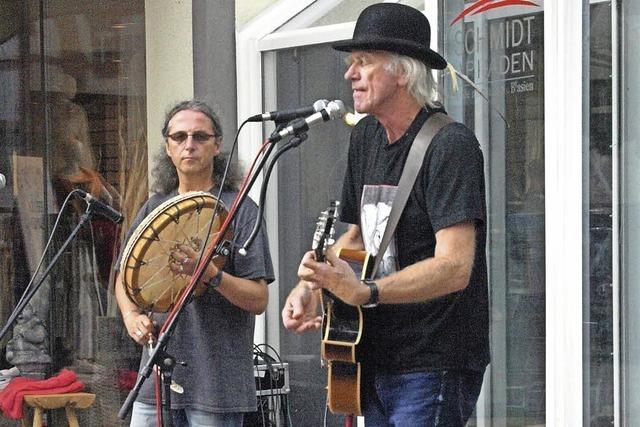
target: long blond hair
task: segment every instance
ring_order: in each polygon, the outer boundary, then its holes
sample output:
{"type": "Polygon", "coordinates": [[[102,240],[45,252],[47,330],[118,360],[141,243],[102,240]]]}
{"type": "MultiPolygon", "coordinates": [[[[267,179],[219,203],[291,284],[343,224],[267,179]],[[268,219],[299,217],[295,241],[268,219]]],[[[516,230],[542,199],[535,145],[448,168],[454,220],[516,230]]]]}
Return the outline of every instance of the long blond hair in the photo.
{"type": "Polygon", "coordinates": [[[437,107],[438,92],[434,77],[433,78],[432,69],[422,62],[414,58],[407,56],[387,51],[388,59],[384,65],[385,72],[396,75],[401,74],[407,78],[407,89],[414,99],[421,105],[426,105],[432,108],[437,107]]]}

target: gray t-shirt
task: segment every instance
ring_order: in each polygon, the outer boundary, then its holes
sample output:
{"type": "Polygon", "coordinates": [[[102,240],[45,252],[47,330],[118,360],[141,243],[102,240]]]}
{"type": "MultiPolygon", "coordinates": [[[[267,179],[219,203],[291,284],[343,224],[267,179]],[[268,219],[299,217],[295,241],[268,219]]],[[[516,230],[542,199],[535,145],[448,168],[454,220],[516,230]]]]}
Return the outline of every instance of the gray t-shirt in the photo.
{"type": "MultiPolygon", "coordinates": [[[[209,289],[185,306],[168,345],[167,353],[175,357],[177,362],[185,362],[186,366],[176,365],[173,374],[173,380],[184,388],[184,394],[172,392],[171,401],[173,409],[190,408],[212,412],[249,412],[257,409],[256,390],[252,357],[255,316],[233,305],[217,291],[209,289]]],[[[275,279],[264,226],[245,256],[239,255],[238,250],[250,235],[256,219],[257,205],[248,197],[239,208],[233,222],[233,239],[231,251],[223,270],[231,275],[253,280],[264,279],[269,283],[275,279]]],[[[124,247],[135,229],[153,209],[168,199],[177,195],[176,191],[166,195],[154,195],[145,203],[136,216],[126,237],[124,247]]],[[[154,374],[144,383],[137,400],[149,404],[155,404],[154,389],[154,374]]],[[[227,207],[231,206],[236,193],[224,191],[221,198],[227,207]]],[[[153,318],[161,326],[164,322],[167,314],[157,312],[153,318]]],[[[141,369],[147,361],[149,353],[146,347],[142,351],[141,369]]],[[[217,190],[210,190],[212,194],[217,195],[217,190]]]]}

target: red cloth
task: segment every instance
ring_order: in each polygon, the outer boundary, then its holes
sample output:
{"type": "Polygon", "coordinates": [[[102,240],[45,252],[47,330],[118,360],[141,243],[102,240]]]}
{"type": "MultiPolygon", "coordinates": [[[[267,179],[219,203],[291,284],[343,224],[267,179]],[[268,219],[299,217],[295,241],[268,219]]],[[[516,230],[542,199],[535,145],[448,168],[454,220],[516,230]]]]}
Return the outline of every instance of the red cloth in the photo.
{"type": "Polygon", "coordinates": [[[62,369],[59,374],[44,380],[38,380],[22,377],[15,377],[0,394],[0,408],[4,415],[12,419],[21,419],[23,416],[23,399],[25,395],[42,394],[55,394],[79,392],[84,389],[84,384],[78,380],[75,372],[66,369],[62,369]]]}
{"type": "Polygon", "coordinates": [[[135,371],[127,370],[121,369],[123,370],[118,370],[118,389],[121,390],[129,391],[133,389],[137,380],[138,373],[135,371]]]}

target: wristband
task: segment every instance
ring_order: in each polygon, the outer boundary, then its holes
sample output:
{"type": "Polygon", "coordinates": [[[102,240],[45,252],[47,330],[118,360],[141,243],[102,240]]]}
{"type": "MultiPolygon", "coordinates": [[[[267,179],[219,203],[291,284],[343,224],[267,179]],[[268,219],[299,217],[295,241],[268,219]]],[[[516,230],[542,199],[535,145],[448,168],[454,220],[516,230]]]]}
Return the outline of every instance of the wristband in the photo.
{"type": "Polygon", "coordinates": [[[370,288],[370,295],[369,300],[360,307],[364,308],[373,308],[377,306],[379,301],[379,292],[377,284],[374,281],[365,280],[361,281],[370,288]]]}
{"type": "Polygon", "coordinates": [[[220,286],[222,278],[222,271],[220,268],[217,273],[209,279],[206,283],[210,288],[214,289],[220,286]]]}

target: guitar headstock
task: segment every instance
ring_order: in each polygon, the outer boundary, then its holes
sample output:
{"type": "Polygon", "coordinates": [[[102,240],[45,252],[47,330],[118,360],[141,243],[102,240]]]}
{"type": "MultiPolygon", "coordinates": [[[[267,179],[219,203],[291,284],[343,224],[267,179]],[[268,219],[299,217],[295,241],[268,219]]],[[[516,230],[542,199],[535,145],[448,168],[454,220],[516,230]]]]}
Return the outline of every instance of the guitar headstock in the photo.
{"type": "Polygon", "coordinates": [[[324,260],[327,247],[331,245],[335,242],[333,238],[335,231],[334,225],[339,216],[338,209],[340,202],[336,200],[331,202],[327,210],[320,213],[313,239],[312,248],[315,253],[316,260],[320,262],[324,260]]]}

